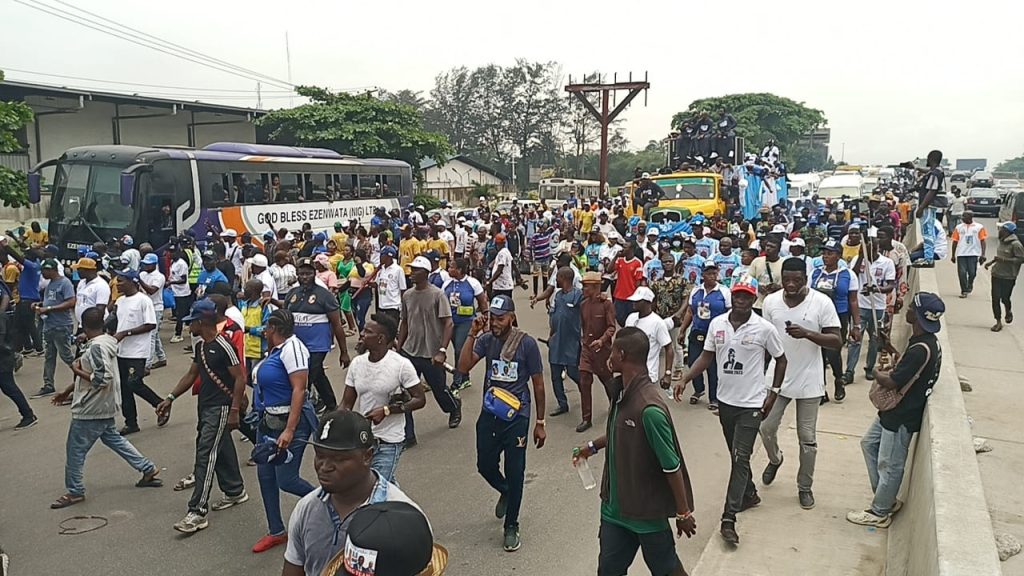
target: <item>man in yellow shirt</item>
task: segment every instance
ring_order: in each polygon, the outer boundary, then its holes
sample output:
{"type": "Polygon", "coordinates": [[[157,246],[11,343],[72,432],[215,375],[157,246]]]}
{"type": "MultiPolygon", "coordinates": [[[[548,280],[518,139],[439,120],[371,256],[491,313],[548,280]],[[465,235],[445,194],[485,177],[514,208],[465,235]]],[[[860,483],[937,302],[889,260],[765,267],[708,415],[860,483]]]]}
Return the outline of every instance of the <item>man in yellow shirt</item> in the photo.
{"type": "Polygon", "coordinates": [[[21,270],[16,261],[9,259],[3,267],[3,280],[6,284],[11,292],[12,296],[12,304],[18,302],[18,283],[20,276],[21,270]]]}
{"type": "Polygon", "coordinates": [[[343,223],[337,220],[334,224],[334,234],[329,238],[335,242],[337,253],[340,254],[348,241],[348,236],[344,231],[343,223]]]}
{"type": "Polygon", "coordinates": [[[421,239],[422,233],[418,229],[415,236],[413,236],[411,225],[406,224],[401,227],[401,236],[398,247],[399,253],[399,263],[407,277],[411,272],[410,264],[414,258],[426,250],[426,242],[421,239]]]}
{"type": "Polygon", "coordinates": [[[583,204],[582,211],[580,217],[580,230],[585,237],[588,237],[593,228],[594,222],[594,213],[588,204],[583,204]]]}
{"type": "Polygon", "coordinates": [[[447,271],[448,261],[451,255],[451,249],[449,243],[444,239],[440,237],[440,229],[434,226],[430,232],[430,236],[426,243],[426,251],[434,250],[441,256],[439,262],[439,268],[447,271]]]}
{"type": "Polygon", "coordinates": [[[41,247],[47,245],[49,242],[48,232],[46,230],[42,230],[38,222],[39,221],[33,221],[30,226],[29,230],[25,232],[25,240],[29,245],[31,247],[41,247]]]}
{"type": "Polygon", "coordinates": [[[842,259],[848,264],[852,264],[854,259],[859,255],[862,249],[862,232],[860,220],[854,220],[851,224],[848,229],[846,238],[842,242],[842,259]]]}

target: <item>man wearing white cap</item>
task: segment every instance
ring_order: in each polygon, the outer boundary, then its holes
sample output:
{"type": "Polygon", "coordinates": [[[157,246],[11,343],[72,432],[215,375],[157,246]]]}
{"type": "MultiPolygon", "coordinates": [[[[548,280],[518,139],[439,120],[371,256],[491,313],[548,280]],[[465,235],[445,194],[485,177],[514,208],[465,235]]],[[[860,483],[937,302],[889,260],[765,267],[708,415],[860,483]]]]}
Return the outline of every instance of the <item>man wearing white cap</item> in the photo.
{"type": "Polygon", "coordinates": [[[232,263],[235,270],[235,279],[241,278],[243,269],[242,248],[236,241],[237,233],[234,229],[227,228],[219,235],[225,245],[225,258],[232,263]]]}
{"type": "Polygon", "coordinates": [[[633,303],[635,311],[626,318],[625,327],[637,327],[647,334],[650,343],[648,354],[647,365],[651,381],[659,384],[666,389],[670,386],[674,355],[671,337],[669,331],[669,325],[674,323],[673,319],[663,319],[653,311],[654,292],[646,286],[639,286],[628,300],[633,303]],[[663,349],[665,353],[665,359],[664,370],[661,369],[660,358],[663,349]]]}
{"type": "Polygon", "coordinates": [[[646,240],[643,244],[639,244],[644,252],[644,260],[652,260],[657,259],[658,253],[658,238],[660,234],[660,229],[656,226],[652,225],[647,229],[646,236],[646,240]]]}
{"type": "Polygon", "coordinates": [[[466,257],[468,249],[468,241],[469,233],[466,224],[466,220],[464,217],[460,216],[457,221],[457,225],[455,226],[453,251],[454,259],[457,259],[466,257]]]}
{"type": "Polygon", "coordinates": [[[266,256],[262,254],[257,254],[249,259],[250,270],[253,279],[259,280],[263,285],[262,294],[276,300],[278,296],[277,284],[273,276],[268,269],[268,260],[266,256]]]}

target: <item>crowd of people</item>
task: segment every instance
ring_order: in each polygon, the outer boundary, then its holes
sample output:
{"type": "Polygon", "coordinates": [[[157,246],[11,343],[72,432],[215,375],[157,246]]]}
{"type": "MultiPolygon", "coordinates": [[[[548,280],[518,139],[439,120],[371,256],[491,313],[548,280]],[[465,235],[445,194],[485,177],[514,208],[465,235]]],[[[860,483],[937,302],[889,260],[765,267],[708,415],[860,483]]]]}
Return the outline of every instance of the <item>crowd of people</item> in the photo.
{"type": "MultiPolygon", "coordinates": [[[[574,449],[575,465],[607,450],[601,486],[599,574],[623,574],[640,548],[653,574],[684,574],[673,539],[695,534],[693,492],[667,401],[703,404],[719,418],[732,459],[719,530],[726,543],[739,544],[738,515],[761,502],[749,463],[759,432],[769,460],[760,481],[771,485],[785,460],[777,439],[784,411],[795,405],[799,449],[798,505],[812,509],[817,417],[823,404],[843,401],[857,376],[900,398],[885,405],[862,442],[874,499],[869,509],[846,516],[853,523],[884,528],[902,504],[895,500],[911,435],[918,427],[942,357],[935,337],[945,305],[935,294],[908,292],[909,267],[931,265],[941,248],[927,233],[920,248],[900,243],[913,215],[927,225],[941,181],[928,169],[915,186],[872,196],[862,203],[777,200],[748,217],[737,197],[727,213],[693,215],[690,235],[666,236],[654,224],[628,219],[620,198],[493,211],[484,197],[468,219],[446,204],[429,216],[421,205],[404,212],[378,209],[367,226],[338,222],[329,230],[269,230],[260,237],[217,229],[173,238],[161,254],[127,236],[81,249],[77,262],[64,270],[51,245],[28,238],[0,240],[5,283],[0,284],[0,322],[0,385],[22,412],[21,429],[37,419],[13,378],[23,355],[45,355],[42,389],[33,396],[71,407],[64,494],[50,505],[60,509],[85,500],[84,461],[98,439],[140,472],[138,487],[161,487],[160,468],[126,438],[141,431],[135,395],[151,405],[159,428],[167,425],[180,395],[197,396],[194,468],[172,488],[192,492],[185,515],[173,528],[191,534],[209,527],[209,514],[249,501],[240,466],[255,465],[268,532],[251,547],[256,554],[284,544],[284,574],[365,573],[416,574],[425,569],[442,570],[448,552],[435,543],[418,505],[396,484],[403,452],[418,444],[414,413],[426,408],[428,390],[454,430],[461,425],[470,371],[485,364],[475,448],[478,474],[496,493],[495,516],[503,521],[503,550],[520,549],[527,446],[544,447],[547,421],[574,411],[565,392],[565,376],[579,388],[579,435],[597,425],[592,388],[596,376],[610,405],[605,433],[574,449]],[[159,327],[167,315],[175,322],[170,344],[183,343],[193,361],[164,398],[144,382],[151,372],[168,365],[159,327]],[[529,335],[517,319],[516,287],[547,310],[548,331],[529,335]],[[889,337],[894,319],[904,310],[914,336],[897,363],[889,337]],[[58,392],[55,377],[57,357],[73,371],[73,383],[58,392]],[[344,384],[332,384],[324,368],[332,355],[345,371],[344,384]],[[317,483],[301,477],[301,462],[311,444],[317,483]],[[231,432],[237,429],[253,447],[248,458],[237,455],[231,432]],[[301,498],[286,523],[281,511],[281,491],[301,498]],[[385,523],[418,546],[394,547],[385,523]],[[555,400],[548,412],[546,366],[555,400]],[[644,435],[621,433],[640,422],[644,435]],[[223,496],[212,498],[215,479],[223,496]]],[[[968,272],[984,261],[984,235],[965,212],[953,235],[953,257],[968,272]]],[[[1015,278],[1024,254],[1010,224],[1003,224],[996,258],[1000,273],[1015,278]]],[[[998,299],[1011,322],[1008,281],[998,299]]],[[[974,273],[961,273],[964,296],[970,293],[974,273]]]]}

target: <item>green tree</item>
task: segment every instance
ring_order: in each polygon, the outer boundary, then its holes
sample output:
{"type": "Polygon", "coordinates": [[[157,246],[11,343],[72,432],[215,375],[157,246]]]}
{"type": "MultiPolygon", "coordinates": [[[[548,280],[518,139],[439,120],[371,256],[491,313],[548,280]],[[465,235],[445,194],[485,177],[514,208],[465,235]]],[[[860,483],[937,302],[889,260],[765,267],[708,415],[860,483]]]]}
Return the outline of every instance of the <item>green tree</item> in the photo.
{"type": "Polygon", "coordinates": [[[1002,162],[995,167],[994,171],[1020,173],[1024,173],[1024,155],[1018,157],[1006,160],[1002,162]]]}
{"type": "Polygon", "coordinates": [[[269,129],[269,140],[280,144],[330,148],[340,153],[364,157],[383,157],[403,160],[416,168],[424,157],[432,157],[443,163],[453,152],[445,136],[424,129],[422,114],[411,105],[379,99],[371,95],[336,94],[322,88],[303,86],[296,89],[297,93],[310,99],[310,103],[294,108],[273,111],[258,120],[258,124],[269,129]]]}
{"type": "Polygon", "coordinates": [[[744,93],[694,100],[686,110],[675,114],[672,119],[671,128],[676,129],[685,120],[694,118],[704,111],[715,117],[720,109],[733,115],[737,122],[736,135],[743,137],[748,151],[758,153],[769,139],[774,139],[781,150],[784,159],[792,159],[792,148],[816,129],[826,125],[827,121],[822,111],[808,107],[803,103],[769,93],[744,93]]]}
{"type": "MultiPolygon", "coordinates": [[[[15,134],[26,125],[31,122],[34,116],[30,107],[22,102],[12,102],[0,101],[0,153],[10,153],[23,149],[15,134]]],[[[4,205],[12,207],[20,207],[28,204],[27,185],[27,178],[26,174],[0,166],[0,200],[4,205]]],[[[4,78],[4,72],[0,69],[0,83],[4,78]]]]}

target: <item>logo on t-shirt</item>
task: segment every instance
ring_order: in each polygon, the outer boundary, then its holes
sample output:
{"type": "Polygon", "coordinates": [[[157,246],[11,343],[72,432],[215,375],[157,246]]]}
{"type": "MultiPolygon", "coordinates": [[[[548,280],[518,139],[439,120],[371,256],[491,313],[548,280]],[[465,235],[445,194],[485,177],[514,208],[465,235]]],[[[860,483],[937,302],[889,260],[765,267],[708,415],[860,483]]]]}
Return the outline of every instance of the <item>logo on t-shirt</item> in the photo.
{"type": "Polygon", "coordinates": [[[518,381],[518,362],[514,361],[506,361],[499,358],[491,361],[491,372],[490,376],[492,381],[513,383],[518,381]]]}
{"type": "Polygon", "coordinates": [[[736,349],[730,348],[727,353],[727,359],[723,366],[723,373],[734,375],[742,375],[744,367],[743,363],[736,360],[736,349]]]}

